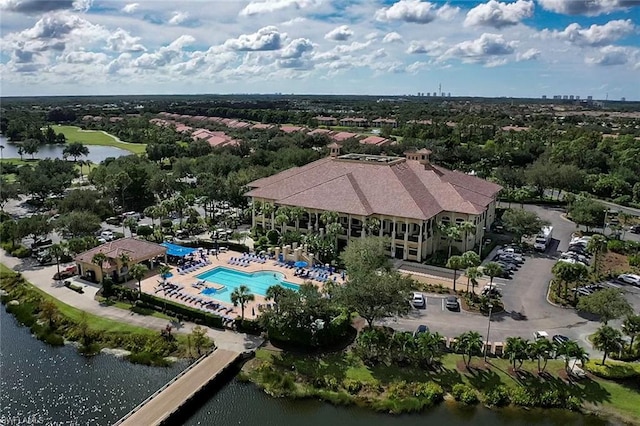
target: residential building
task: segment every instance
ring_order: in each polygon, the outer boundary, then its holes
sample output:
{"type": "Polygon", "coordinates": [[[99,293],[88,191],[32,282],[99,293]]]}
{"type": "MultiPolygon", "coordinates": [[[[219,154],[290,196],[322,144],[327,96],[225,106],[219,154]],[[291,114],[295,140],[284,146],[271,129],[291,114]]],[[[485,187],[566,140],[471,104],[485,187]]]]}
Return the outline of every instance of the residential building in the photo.
{"type": "MultiPolygon", "coordinates": [[[[331,156],[300,167],[293,168],[248,184],[251,189],[245,194],[254,202],[269,203],[275,206],[299,207],[305,210],[303,217],[295,223],[284,224],[285,229],[298,230],[303,233],[321,230],[325,226],[320,219],[323,212],[330,211],[337,212],[344,231],[337,237],[339,249],[355,238],[364,238],[367,233],[390,238],[388,255],[395,258],[416,261],[421,261],[438,250],[447,250],[450,241],[438,231],[439,224],[459,224],[468,221],[474,224],[475,230],[450,243],[461,251],[470,250],[483,241],[484,232],[494,220],[497,195],[501,189],[500,185],[460,172],[449,170],[431,163],[428,150],[408,152],[402,157],[356,154],[340,155],[340,144],[330,144],[331,156]],[[379,223],[378,229],[369,225],[379,223]]],[[[252,224],[271,229],[282,229],[275,222],[276,213],[265,215],[253,208],[252,224]]]]}
{"type": "Polygon", "coordinates": [[[157,265],[157,258],[161,259],[166,263],[166,248],[160,245],[142,240],[131,238],[123,238],[106,243],[79,254],[74,258],[78,268],[78,274],[82,277],[91,281],[98,282],[102,282],[103,274],[111,277],[114,282],[121,282],[128,273],[129,269],[134,265],[140,263],[145,263],[151,269],[157,265]],[[94,256],[99,253],[105,254],[106,260],[100,265],[93,262],[94,256]]]}
{"type": "Polygon", "coordinates": [[[317,116],[313,118],[317,121],[318,125],[331,126],[335,126],[338,124],[338,120],[336,118],[332,117],[321,116],[317,116]]]}
{"type": "Polygon", "coordinates": [[[393,128],[397,128],[398,124],[396,120],[394,119],[379,118],[377,119],[371,121],[373,122],[371,122],[373,126],[382,127],[388,126],[393,128]]]}
{"type": "Polygon", "coordinates": [[[369,125],[369,121],[365,118],[359,118],[347,117],[340,120],[340,124],[341,126],[350,127],[368,127],[369,125]]]}

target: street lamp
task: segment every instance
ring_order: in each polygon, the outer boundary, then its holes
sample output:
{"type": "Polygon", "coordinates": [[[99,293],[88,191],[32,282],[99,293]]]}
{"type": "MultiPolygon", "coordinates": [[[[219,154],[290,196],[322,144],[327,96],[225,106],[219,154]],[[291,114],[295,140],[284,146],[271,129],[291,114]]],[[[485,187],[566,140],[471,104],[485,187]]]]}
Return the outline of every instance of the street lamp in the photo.
{"type": "Polygon", "coordinates": [[[487,333],[484,350],[484,360],[486,363],[487,359],[487,351],[488,347],[490,330],[491,322],[492,310],[493,306],[491,303],[488,305],[489,309],[488,324],[487,333]]]}
{"type": "Polygon", "coordinates": [[[608,218],[609,208],[608,208],[604,210],[605,215],[604,218],[603,231],[603,235],[607,236],[606,235],[606,230],[608,223],[607,224],[608,218]]]}

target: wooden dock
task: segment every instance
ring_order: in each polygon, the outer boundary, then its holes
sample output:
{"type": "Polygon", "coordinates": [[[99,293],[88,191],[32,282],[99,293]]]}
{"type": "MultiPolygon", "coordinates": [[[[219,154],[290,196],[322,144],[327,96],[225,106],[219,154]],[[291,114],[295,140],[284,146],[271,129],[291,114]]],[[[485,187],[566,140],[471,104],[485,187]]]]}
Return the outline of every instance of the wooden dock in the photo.
{"type": "Polygon", "coordinates": [[[211,353],[202,357],[179,375],[140,404],[113,426],[158,426],[163,424],[187,402],[192,398],[203,388],[223,372],[239,358],[242,354],[229,350],[217,349],[211,353]]]}

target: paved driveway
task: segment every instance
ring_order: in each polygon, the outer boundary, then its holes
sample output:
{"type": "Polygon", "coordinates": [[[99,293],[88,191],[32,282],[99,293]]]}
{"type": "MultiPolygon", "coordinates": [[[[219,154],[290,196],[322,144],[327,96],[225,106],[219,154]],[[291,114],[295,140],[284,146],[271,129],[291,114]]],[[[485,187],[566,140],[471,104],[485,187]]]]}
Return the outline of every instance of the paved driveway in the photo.
{"type": "MultiPolygon", "coordinates": [[[[551,270],[561,252],[567,249],[571,234],[576,230],[576,225],[562,216],[563,210],[558,208],[525,205],[526,210],[535,211],[541,218],[550,221],[554,228],[552,245],[545,253],[527,254],[525,263],[514,274],[511,280],[494,279],[502,291],[505,308],[507,312],[492,316],[489,341],[503,341],[510,336],[520,336],[532,340],[534,331],[545,330],[551,335],[562,334],[581,342],[584,347],[594,354],[598,354],[585,339],[600,326],[599,321],[578,314],[575,310],[562,308],[549,304],[546,299],[548,285],[553,276],[551,270]],[[514,319],[509,312],[517,312],[523,315],[521,319],[514,319]]],[[[432,331],[436,331],[448,337],[454,337],[468,330],[475,330],[486,336],[489,322],[487,316],[465,312],[452,312],[443,307],[443,296],[427,296],[427,308],[422,310],[414,310],[408,317],[389,320],[384,323],[400,330],[414,331],[419,324],[426,324],[432,331]]],[[[629,292],[629,299],[636,307],[640,307],[640,289],[625,286],[622,290],[629,292]]],[[[618,326],[620,322],[612,322],[613,326],[618,326]]]]}

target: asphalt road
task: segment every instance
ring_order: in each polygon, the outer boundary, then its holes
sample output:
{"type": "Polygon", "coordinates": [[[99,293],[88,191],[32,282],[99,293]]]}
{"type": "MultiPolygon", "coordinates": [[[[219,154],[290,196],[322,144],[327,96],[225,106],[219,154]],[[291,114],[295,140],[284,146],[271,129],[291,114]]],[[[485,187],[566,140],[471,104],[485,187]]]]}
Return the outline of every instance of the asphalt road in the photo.
{"type": "MultiPolygon", "coordinates": [[[[503,341],[510,336],[521,336],[531,340],[535,331],[542,330],[547,331],[550,335],[561,334],[581,342],[583,346],[595,354],[586,338],[596,330],[600,324],[595,318],[580,315],[575,310],[558,307],[550,304],[546,299],[548,285],[553,276],[551,270],[561,252],[567,249],[571,235],[576,229],[576,225],[562,216],[563,210],[553,207],[543,207],[526,205],[526,209],[534,211],[542,218],[550,221],[554,228],[552,244],[546,253],[527,254],[524,263],[509,280],[495,279],[503,294],[505,312],[492,316],[489,341],[496,342],[503,341]],[[522,315],[518,320],[511,316],[509,312],[516,312],[522,315]]],[[[436,331],[448,337],[454,337],[468,330],[476,330],[486,338],[489,321],[487,316],[462,311],[454,312],[447,310],[443,302],[445,297],[427,295],[427,304],[425,309],[415,309],[407,317],[388,320],[383,323],[399,330],[414,331],[420,323],[427,325],[431,331],[436,331]]],[[[620,286],[621,290],[627,293],[628,299],[640,313],[640,289],[629,286],[620,286]]],[[[613,321],[611,325],[618,326],[620,321],[613,321]]]]}

